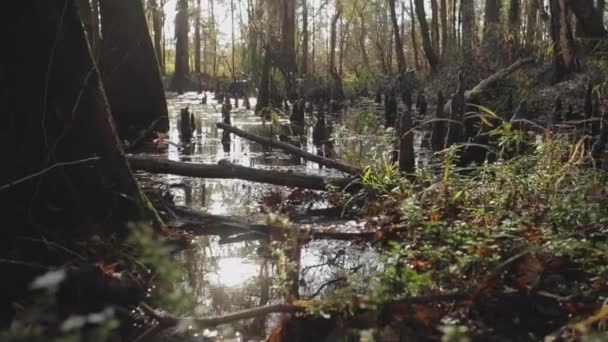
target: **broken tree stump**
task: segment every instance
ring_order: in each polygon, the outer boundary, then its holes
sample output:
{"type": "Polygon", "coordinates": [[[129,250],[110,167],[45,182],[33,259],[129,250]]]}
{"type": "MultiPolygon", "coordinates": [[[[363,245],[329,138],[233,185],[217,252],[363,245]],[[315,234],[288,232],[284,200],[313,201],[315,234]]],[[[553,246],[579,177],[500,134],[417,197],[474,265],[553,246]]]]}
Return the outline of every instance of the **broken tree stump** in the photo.
{"type": "Polygon", "coordinates": [[[194,129],[193,131],[192,126],[192,119],[188,107],[187,107],[180,109],[180,139],[183,141],[187,141],[191,140],[194,129]]]}
{"type": "Polygon", "coordinates": [[[304,125],[305,118],[304,105],[304,101],[303,99],[299,99],[293,104],[290,119],[290,123],[302,126],[304,125]]]}
{"type": "Polygon", "coordinates": [[[400,129],[399,144],[399,171],[411,174],[415,172],[415,165],[414,138],[414,132],[412,128],[412,124],[411,111],[405,110],[401,116],[399,125],[400,129]]]}
{"type": "Polygon", "coordinates": [[[437,98],[437,108],[435,118],[436,121],[433,124],[431,139],[431,148],[433,152],[436,152],[445,149],[446,126],[447,126],[445,121],[447,118],[443,109],[444,109],[445,99],[442,93],[443,92],[439,92],[437,98]]]}
{"type": "Polygon", "coordinates": [[[421,90],[418,94],[416,102],[416,107],[418,111],[420,116],[423,117],[426,115],[427,111],[427,103],[425,95],[423,90],[421,90]]]}
{"type": "Polygon", "coordinates": [[[464,139],[464,131],[463,124],[466,97],[464,90],[464,76],[462,72],[459,72],[458,77],[458,87],[455,93],[451,95],[451,99],[446,105],[450,104],[448,131],[446,135],[446,141],[445,146],[449,147],[456,143],[461,143],[464,139]]]}
{"type": "Polygon", "coordinates": [[[385,128],[394,127],[398,109],[398,104],[395,95],[391,93],[385,96],[385,101],[384,105],[385,109],[385,128]]]}

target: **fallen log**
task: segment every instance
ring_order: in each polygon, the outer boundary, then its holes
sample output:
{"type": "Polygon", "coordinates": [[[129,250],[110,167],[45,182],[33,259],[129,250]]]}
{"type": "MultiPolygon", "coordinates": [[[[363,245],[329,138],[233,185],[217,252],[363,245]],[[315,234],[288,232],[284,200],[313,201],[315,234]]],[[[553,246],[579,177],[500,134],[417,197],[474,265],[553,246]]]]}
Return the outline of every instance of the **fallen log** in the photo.
{"type": "MultiPolygon", "coordinates": [[[[204,212],[181,206],[174,206],[170,208],[177,216],[176,227],[182,229],[186,230],[196,235],[217,235],[222,237],[219,243],[224,244],[246,241],[268,239],[271,232],[271,227],[267,224],[252,223],[226,216],[208,214],[204,212]]],[[[377,237],[375,232],[340,232],[306,229],[298,228],[294,226],[293,231],[298,233],[299,238],[306,240],[324,240],[363,241],[372,241],[377,237]]],[[[171,221],[167,224],[171,226],[171,221]]]]}
{"type": "Polygon", "coordinates": [[[238,136],[258,143],[263,145],[275,147],[302,158],[330,168],[338,170],[353,175],[360,175],[362,171],[357,168],[338,161],[320,156],[304,151],[293,145],[279,141],[275,139],[259,136],[245,131],[230,125],[224,123],[218,122],[216,127],[237,135],[238,136]]]}
{"type": "Polygon", "coordinates": [[[239,179],[269,184],[310,189],[315,190],[326,190],[330,187],[344,188],[352,182],[352,178],[321,177],[321,176],[299,174],[291,172],[285,172],[252,168],[233,164],[226,161],[221,161],[217,164],[197,164],[173,161],[162,158],[145,156],[128,156],[127,159],[132,169],[146,172],[162,174],[171,174],[189,177],[225,179],[239,179]]]}
{"type": "MultiPolygon", "coordinates": [[[[523,58],[525,59],[520,59],[508,67],[500,70],[478,83],[475,87],[470,90],[465,91],[465,101],[467,103],[476,98],[482,93],[497,82],[505,78],[511,74],[524,65],[529,64],[534,62],[534,58],[523,58]]],[[[448,115],[451,114],[451,100],[448,100],[444,107],[444,113],[448,115]]]]}

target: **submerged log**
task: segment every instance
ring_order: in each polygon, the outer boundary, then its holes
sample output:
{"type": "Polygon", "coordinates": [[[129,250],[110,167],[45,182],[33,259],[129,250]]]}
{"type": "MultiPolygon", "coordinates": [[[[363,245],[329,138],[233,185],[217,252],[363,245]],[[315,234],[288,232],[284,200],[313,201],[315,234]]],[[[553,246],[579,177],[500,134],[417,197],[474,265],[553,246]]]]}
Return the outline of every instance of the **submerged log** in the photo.
{"type": "MultiPolygon", "coordinates": [[[[492,75],[483,80],[479,83],[472,89],[464,92],[464,97],[466,103],[477,97],[487,90],[489,88],[498,82],[507,77],[517,70],[523,66],[534,62],[534,58],[525,58],[517,61],[508,67],[500,70],[492,75]]],[[[446,114],[451,114],[451,100],[444,105],[444,110],[446,114]]]]}
{"type": "Polygon", "coordinates": [[[226,179],[239,179],[269,184],[310,189],[315,190],[327,190],[329,186],[343,188],[350,184],[353,180],[352,178],[343,178],[325,177],[270,170],[257,169],[233,164],[226,161],[221,161],[217,164],[196,164],[173,161],[157,157],[141,156],[127,156],[128,160],[133,170],[145,171],[152,173],[181,175],[187,177],[226,179]]]}
{"type": "Polygon", "coordinates": [[[338,161],[323,157],[304,151],[290,144],[281,142],[271,138],[258,136],[237,128],[233,126],[222,123],[217,123],[217,127],[224,130],[237,135],[238,136],[264,145],[279,148],[287,152],[307,160],[318,163],[318,164],[344,172],[349,174],[356,175],[361,174],[361,170],[350,165],[348,165],[338,161]]]}

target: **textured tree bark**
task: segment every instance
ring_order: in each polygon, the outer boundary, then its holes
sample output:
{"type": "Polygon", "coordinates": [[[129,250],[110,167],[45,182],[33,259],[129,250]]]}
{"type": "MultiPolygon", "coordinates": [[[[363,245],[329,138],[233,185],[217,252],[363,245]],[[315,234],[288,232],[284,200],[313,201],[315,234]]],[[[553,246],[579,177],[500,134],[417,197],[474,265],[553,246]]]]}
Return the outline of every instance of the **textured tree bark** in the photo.
{"type": "Polygon", "coordinates": [[[190,71],[189,62],[189,45],[188,34],[189,30],[188,17],[188,0],[178,0],[177,7],[177,12],[175,20],[175,36],[176,40],[175,55],[175,68],[173,77],[171,81],[170,88],[171,90],[181,92],[185,91],[190,85],[189,75],[190,71]]]}
{"type": "Polygon", "coordinates": [[[439,8],[437,0],[431,0],[431,30],[432,44],[433,50],[437,56],[441,55],[440,37],[439,30],[439,8]]]}
{"type": "Polygon", "coordinates": [[[293,187],[298,187],[315,190],[326,190],[330,186],[334,186],[339,188],[343,188],[353,181],[351,178],[335,178],[298,174],[291,172],[284,172],[251,168],[229,163],[221,163],[216,165],[204,164],[196,164],[173,161],[161,158],[144,156],[129,156],[128,159],[130,164],[133,169],[153,173],[172,174],[190,177],[226,179],[239,179],[263,183],[293,187]]]}
{"type": "Polygon", "coordinates": [[[550,0],[551,22],[551,33],[554,44],[554,81],[557,82],[562,79],[564,75],[579,68],[579,63],[576,55],[575,46],[570,20],[571,12],[568,6],[566,0],[550,0]]]}
{"type": "Polygon", "coordinates": [[[329,66],[329,73],[332,78],[334,83],[331,91],[330,98],[333,99],[340,100],[344,98],[344,95],[342,89],[342,84],[341,77],[336,67],[335,54],[336,56],[337,30],[337,23],[340,18],[342,14],[342,8],[337,4],[335,13],[332,19],[331,23],[330,36],[329,66]]]}
{"type": "Polygon", "coordinates": [[[424,0],[415,0],[415,6],[416,12],[420,25],[424,51],[432,73],[437,71],[439,62],[436,54],[432,47],[429,29],[426,19],[426,15],[424,5],[424,0]]]}
{"type": "Polygon", "coordinates": [[[526,51],[532,51],[536,40],[537,33],[538,27],[537,28],[538,22],[538,0],[528,0],[527,11],[526,9],[527,14],[526,25],[526,51]]]}
{"type": "Polygon", "coordinates": [[[462,13],[462,35],[461,42],[462,46],[463,64],[465,66],[472,66],[474,61],[474,37],[475,31],[474,27],[475,23],[475,15],[474,4],[473,0],[461,0],[461,5],[460,9],[462,13]]]}
{"type": "Polygon", "coordinates": [[[150,220],[161,224],[156,213],[140,190],[129,168],[119,143],[110,111],[102,86],[99,73],[93,60],[74,1],[25,0],[17,2],[9,11],[0,13],[0,27],[7,37],[4,43],[8,49],[3,53],[0,76],[0,101],[9,125],[0,126],[0,139],[3,149],[0,160],[4,165],[0,171],[0,184],[5,184],[40,171],[58,163],[80,160],[97,156],[98,161],[54,168],[45,173],[0,192],[2,216],[16,226],[3,230],[1,234],[27,234],[28,227],[41,234],[40,228],[54,234],[68,233],[70,238],[104,230],[123,230],[127,221],[150,220]],[[27,68],[3,68],[7,65],[27,65],[27,68]]]}
{"type": "Polygon", "coordinates": [[[604,6],[601,2],[597,8],[593,6],[593,1],[570,0],[566,0],[565,3],[572,11],[576,15],[577,21],[577,28],[576,33],[578,37],[585,38],[593,38],[597,39],[606,37],[608,34],[604,26],[603,17],[603,8],[604,6]]]}
{"type": "Polygon", "coordinates": [[[400,121],[399,138],[400,142],[399,147],[399,171],[404,172],[411,174],[415,172],[415,163],[414,140],[414,134],[412,127],[411,111],[405,109],[401,116],[400,121]]]}
{"type": "Polygon", "coordinates": [[[140,1],[106,0],[100,0],[101,24],[103,37],[101,55],[101,72],[104,86],[120,136],[124,138],[136,137],[141,130],[145,130],[152,123],[158,120],[155,130],[160,131],[168,130],[168,116],[167,105],[158,63],[153,45],[148,30],[143,6],[140,1]]]}
{"type": "Polygon", "coordinates": [[[511,0],[509,10],[509,14],[508,18],[510,35],[509,39],[510,41],[510,55],[512,58],[517,56],[518,51],[520,44],[521,5],[521,0],[511,0]]]}
{"type": "Polygon", "coordinates": [[[414,6],[412,0],[410,0],[409,5],[410,5],[410,9],[411,35],[412,46],[414,54],[414,60],[416,68],[416,69],[420,69],[420,64],[418,50],[418,45],[416,39],[416,23],[415,25],[416,19],[415,21],[414,6]]]}
{"type": "MultiPolygon", "coordinates": [[[[483,55],[487,56],[492,62],[496,57],[500,55],[499,48],[501,39],[502,39],[500,22],[501,0],[486,0],[485,5],[484,25],[483,36],[483,55]]],[[[472,37],[468,37],[463,34],[463,39],[472,39],[472,37]]]]}
{"type": "Polygon", "coordinates": [[[399,28],[396,11],[395,4],[395,0],[388,0],[389,7],[390,9],[390,13],[393,29],[395,45],[395,51],[397,59],[398,73],[401,74],[406,71],[406,64],[403,46],[402,39],[399,28]]]}

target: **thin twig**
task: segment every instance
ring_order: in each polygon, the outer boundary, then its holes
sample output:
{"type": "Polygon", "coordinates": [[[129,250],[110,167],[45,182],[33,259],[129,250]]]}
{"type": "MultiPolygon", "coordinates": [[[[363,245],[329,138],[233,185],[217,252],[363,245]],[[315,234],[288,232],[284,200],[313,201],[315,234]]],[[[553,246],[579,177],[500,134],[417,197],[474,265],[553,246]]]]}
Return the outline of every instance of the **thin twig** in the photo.
{"type": "Polygon", "coordinates": [[[79,160],[66,162],[62,162],[54,164],[42,170],[19,179],[12,182],[4,185],[0,187],[0,192],[17,185],[26,181],[44,174],[55,168],[63,166],[68,166],[86,163],[86,162],[95,161],[100,159],[100,157],[92,157],[79,160]]]}

